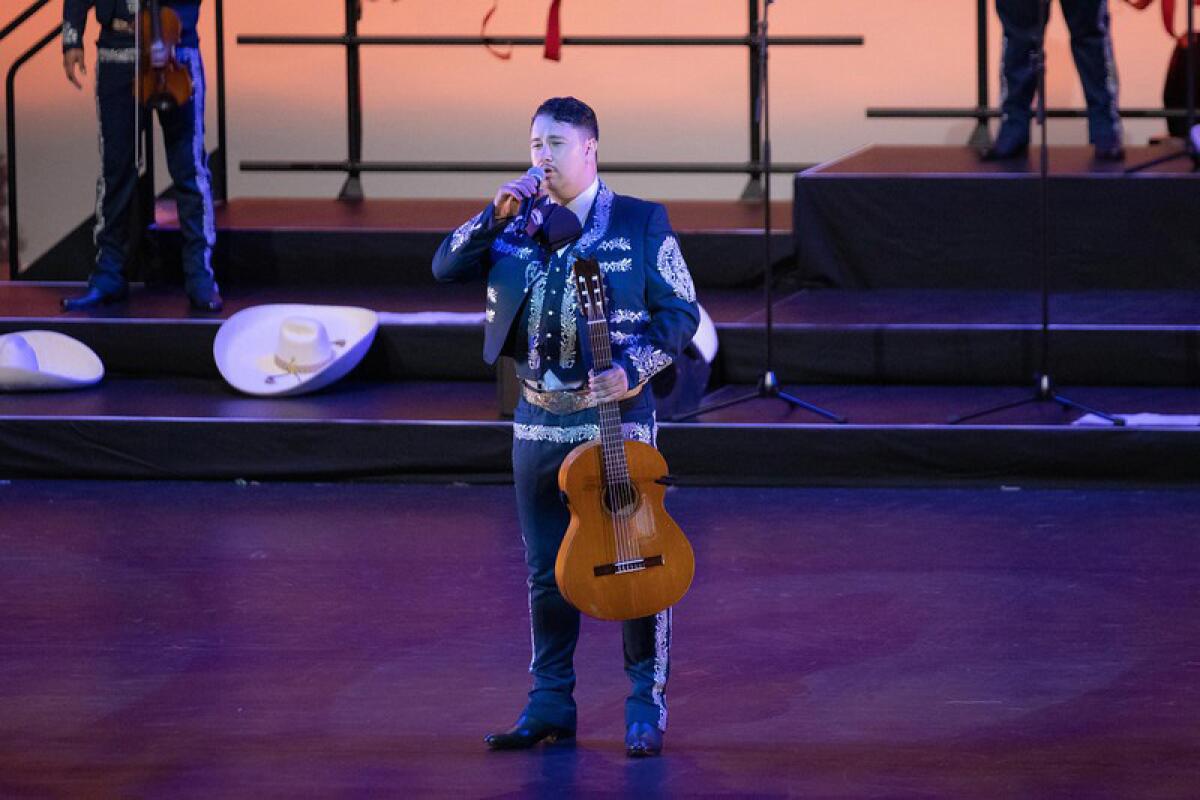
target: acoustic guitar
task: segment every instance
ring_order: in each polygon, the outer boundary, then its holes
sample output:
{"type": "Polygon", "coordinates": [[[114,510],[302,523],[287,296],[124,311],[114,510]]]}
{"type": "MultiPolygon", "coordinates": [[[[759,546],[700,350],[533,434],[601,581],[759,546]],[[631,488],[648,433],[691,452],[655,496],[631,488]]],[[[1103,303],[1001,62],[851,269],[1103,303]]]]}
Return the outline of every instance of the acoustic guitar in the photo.
{"type": "MultiPolygon", "coordinates": [[[[555,576],[562,596],[582,613],[604,620],[626,620],[652,615],[680,601],[690,586],[694,572],[694,555],[688,540],[664,507],[667,463],[651,444],[623,440],[618,401],[598,405],[600,438],[580,445],[568,454],[559,471],[558,480],[571,512],[570,522],[556,559],[555,576]]],[[[600,373],[613,365],[603,284],[597,260],[581,259],[574,264],[574,282],[586,320],[594,370],[600,373]]]]}

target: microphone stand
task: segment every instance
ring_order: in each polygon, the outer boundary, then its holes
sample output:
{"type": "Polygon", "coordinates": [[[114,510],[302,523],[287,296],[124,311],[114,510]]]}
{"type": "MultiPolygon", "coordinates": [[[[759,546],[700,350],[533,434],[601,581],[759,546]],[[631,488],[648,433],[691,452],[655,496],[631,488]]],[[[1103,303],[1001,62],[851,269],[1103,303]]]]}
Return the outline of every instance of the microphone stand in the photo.
{"type": "Polygon", "coordinates": [[[1125,169],[1125,174],[1132,174],[1180,158],[1187,158],[1191,160],[1194,171],[1200,170],[1200,132],[1197,128],[1195,93],[1196,88],[1195,83],[1195,27],[1194,16],[1195,4],[1194,0],[1184,0],[1187,4],[1186,67],[1186,127],[1183,150],[1158,157],[1125,169]]]}
{"type": "Polygon", "coordinates": [[[1048,238],[1048,153],[1046,111],[1046,67],[1045,32],[1048,19],[1050,0],[1038,0],[1040,32],[1034,57],[1034,65],[1038,78],[1036,117],[1040,128],[1039,176],[1038,181],[1039,247],[1041,291],[1040,366],[1032,396],[951,418],[948,424],[957,424],[968,420],[1033,403],[1054,402],[1066,409],[1072,408],[1099,416],[1117,426],[1126,425],[1123,419],[1091,408],[1059,394],[1049,373],[1049,331],[1048,238]]]}
{"type": "Polygon", "coordinates": [[[760,88],[754,114],[762,129],[761,156],[761,169],[763,177],[763,252],[764,296],[766,319],[765,338],[765,366],[754,391],[732,399],[702,406],[696,410],[673,417],[673,421],[680,421],[756,399],[771,398],[782,400],[791,406],[801,408],[837,423],[845,423],[846,419],[830,411],[800,399],[782,390],[773,369],[773,308],[772,287],[773,277],[771,243],[772,225],[771,210],[771,143],[769,131],[768,40],[768,10],[775,0],[764,0],[757,33],[760,88]]]}

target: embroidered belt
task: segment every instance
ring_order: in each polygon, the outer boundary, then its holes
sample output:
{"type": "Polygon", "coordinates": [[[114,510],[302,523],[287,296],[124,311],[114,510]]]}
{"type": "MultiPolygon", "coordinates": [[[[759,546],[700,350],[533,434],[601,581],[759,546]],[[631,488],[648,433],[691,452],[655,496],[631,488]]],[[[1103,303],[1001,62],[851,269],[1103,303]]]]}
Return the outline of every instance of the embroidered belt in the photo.
{"type": "MultiPolygon", "coordinates": [[[[599,404],[588,389],[569,391],[543,391],[531,386],[528,381],[523,381],[522,394],[526,401],[555,415],[567,415],[594,407],[599,404]]],[[[623,402],[637,396],[643,387],[639,384],[620,398],[618,402],[623,402]]]]}

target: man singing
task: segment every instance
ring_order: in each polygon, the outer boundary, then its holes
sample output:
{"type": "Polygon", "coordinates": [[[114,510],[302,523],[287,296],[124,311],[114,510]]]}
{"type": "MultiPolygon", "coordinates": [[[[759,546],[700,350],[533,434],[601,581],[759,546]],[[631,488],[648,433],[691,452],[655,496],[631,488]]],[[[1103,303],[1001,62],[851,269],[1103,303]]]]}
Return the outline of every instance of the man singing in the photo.
{"type": "MultiPolygon", "coordinates": [[[[625,437],[654,444],[656,427],[652,393],[644,384],[679,355],[696,330],[699,317],[694,284],[662,206],[612,192],[597,176],[598,123],[593,109],[573,97],[547,99],[533,114],[530,131],[531,163],[544,172],[544,182],[530,174],[500,186],[491,204],[445,239],[434,258],[433,273],[441,281],[487,278],[484,360],[492,364],[501,353],[515,358],[523,387],[514,422],[513,464],[518,513],[527,561],[532,643],[532,690],[513,728],[484,738],[492,750],[521,749],[573,738],[576,727],[573,656],[580,625],[579,612],[563,599],[554,580],[555,559],[571,515],[559,495],[557,472],[566,455],[579,444],[598,437],[597,403],[618,400],[625,437]],[[605,278],[614,367],[597,374],[588,370],[587,336],[570,275],[576,258],[597,258],[605,278]]],[[[626,752],[631,757],[659,755],[667,722],[666,691],[672,616],[669,608],[657,615],[623,622],[624,665],[632,687],[625,704],[626,752]]]]}
{"type": "MultiPolygon", "coordinates": [[[[1124,157],[1122,128],[1118,108],[1118,79],[1114,57],[1107,0],[1061,0],[1062,10],[1070,33],[1072,54],[1083,87],[1087,105],[1089,136],[1097,159],[1117,161],[1124,157]]],[[[1002,122],[994,145],[984,152],[984,159],[995,160],[1022,155],[1027,151],[1030,137],[1031,107],[1037,88],[1036,52],[1045,29],[1039,26],[1042,12],[1039,7],[1045,2],[1048,17],[1049,0],[997,0],[996,6],[1003,28],[1003,47],[1001,59],[1002,122]]]]}

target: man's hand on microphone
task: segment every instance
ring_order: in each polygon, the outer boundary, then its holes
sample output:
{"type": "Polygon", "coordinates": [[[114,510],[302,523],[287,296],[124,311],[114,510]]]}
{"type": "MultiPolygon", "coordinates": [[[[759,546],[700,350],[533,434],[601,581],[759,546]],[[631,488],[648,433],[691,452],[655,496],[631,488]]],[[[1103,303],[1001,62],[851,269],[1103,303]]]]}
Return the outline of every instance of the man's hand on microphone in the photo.
{"type": "Polygon", "coordinates": [[[516,216],[519,210],[521,202],[527,198],[536,197],[539,193],[539,181],[533,176],[526,174],[520,178],[509,182],[499,188],[493,200],[497,218],[506,218],[516,216]]]}

